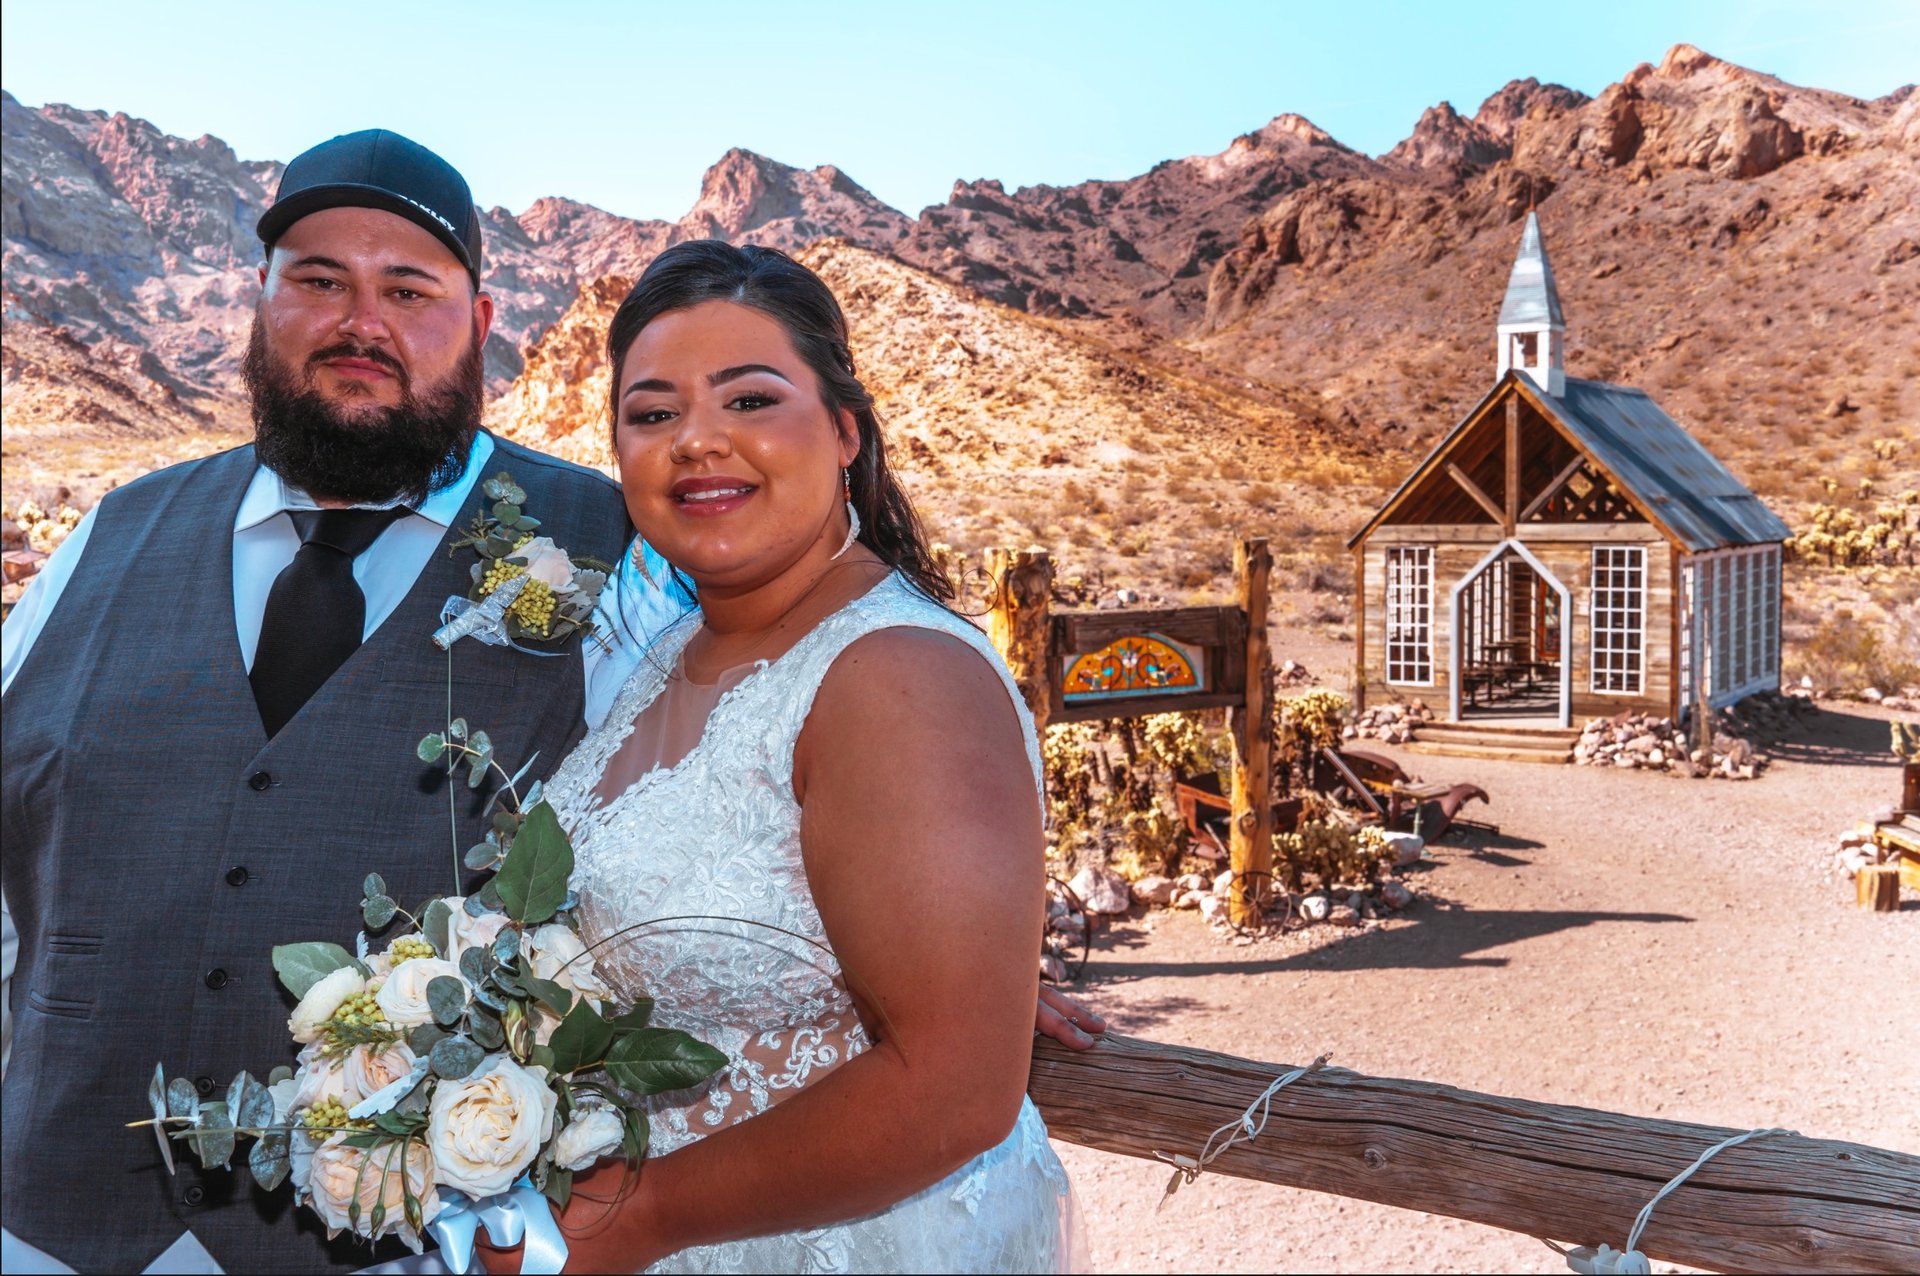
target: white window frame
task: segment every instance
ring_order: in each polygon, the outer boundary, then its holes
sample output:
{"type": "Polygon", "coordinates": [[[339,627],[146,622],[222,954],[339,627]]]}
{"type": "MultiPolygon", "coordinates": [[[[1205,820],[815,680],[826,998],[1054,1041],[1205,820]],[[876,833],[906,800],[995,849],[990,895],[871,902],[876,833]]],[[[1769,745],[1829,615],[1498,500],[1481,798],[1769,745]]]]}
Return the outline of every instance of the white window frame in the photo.
{"type": "Polygon", "coordinates": [[[1589,683],[1592,694],[1635,697],[1645,695],[1647,668],[1647,554],[1644,546],[1597,545],[1592,548],[1589,583],[1589,683]],[[1636,658],[1631,669],[1614,661],[1631,653],[1636,658]],[[1626,639],[1619,643],[1603,641],[1616,638],[1626,639]],[[1616,680],[1625,685],[1605,685],[1616,680]]]}
{"type": "Polygon", "coordinates": [[[1383,645],[1385,677],[1389,685],[1432,687],[1436,684],[1433,653],[1433,549],[1425,546],[1389,546],[1385,556],[1385,641],[1383,645]],[[1424,677],[1414,676],[1424,669],[1424,677]]]}

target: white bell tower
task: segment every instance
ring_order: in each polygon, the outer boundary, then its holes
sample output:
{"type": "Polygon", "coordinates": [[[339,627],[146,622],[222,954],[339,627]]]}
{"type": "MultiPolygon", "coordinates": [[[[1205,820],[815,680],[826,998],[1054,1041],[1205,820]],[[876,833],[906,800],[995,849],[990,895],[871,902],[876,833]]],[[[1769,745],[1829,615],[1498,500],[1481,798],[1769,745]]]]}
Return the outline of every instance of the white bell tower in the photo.
{"type": "Polygon", "coordinates": [[[1565,390],[1565,322],[1552,271],[1541,240],[1537,216],[1530,210],[1498,319],[1497,328],[1497,378],[1514,368],[1527,374],[1538,388],[1558,398],[1565,390]]]}

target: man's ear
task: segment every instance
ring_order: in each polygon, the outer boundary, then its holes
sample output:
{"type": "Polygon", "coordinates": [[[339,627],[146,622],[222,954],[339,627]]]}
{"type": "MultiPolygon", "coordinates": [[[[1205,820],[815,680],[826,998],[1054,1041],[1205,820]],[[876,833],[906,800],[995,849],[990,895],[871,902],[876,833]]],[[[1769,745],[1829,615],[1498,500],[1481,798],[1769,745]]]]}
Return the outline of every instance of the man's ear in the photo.
{"type": "Polygon", "coordinates": [[[264,259],[259,266],[258,271],[258,277],[260,285],[264,290],[268,274],[268,263],[264,259]]]}
{"type": "Polygon", "coordinates": [[[490,294],[482,290],[476,290],[473,302],[473,316],[478,345],[484,348],[495,314],[494,301],[490,294]]]}

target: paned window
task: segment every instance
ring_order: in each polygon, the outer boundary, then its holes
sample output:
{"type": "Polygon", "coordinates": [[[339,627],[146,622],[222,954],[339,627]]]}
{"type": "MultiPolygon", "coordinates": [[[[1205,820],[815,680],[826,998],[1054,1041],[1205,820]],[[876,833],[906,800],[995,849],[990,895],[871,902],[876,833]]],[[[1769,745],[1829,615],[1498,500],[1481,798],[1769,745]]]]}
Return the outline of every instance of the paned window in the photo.
{"type": "Polygon", "coordinates": [[[1591,689],[1597,693],[1638,694],[1643,690],[1644,638],[1645,552],[1642,547],[1597,546],[1592,551],[1591,689]]]}
{"type": "Polygon", "coordinates": [[[1387,679],[1389,683],[1431,685],[1433,681],[1432,664],[1432,550],[1424,547],[1389,547],[1386,553],[1386,635],[1387,679]]]}

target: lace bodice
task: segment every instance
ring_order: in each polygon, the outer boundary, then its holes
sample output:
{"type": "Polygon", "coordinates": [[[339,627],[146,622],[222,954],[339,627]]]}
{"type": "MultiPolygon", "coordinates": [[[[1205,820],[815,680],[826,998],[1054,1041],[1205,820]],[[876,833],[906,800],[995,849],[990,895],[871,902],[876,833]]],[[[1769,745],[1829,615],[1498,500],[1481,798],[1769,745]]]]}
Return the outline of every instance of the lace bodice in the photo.
{"type": "MultiPolygon", "coordinates": [[[[794,745],[830,665],[852,642],[877,630],[908,625],[953,634],[975,647],[999,672],[1018,705],[1018,694],[997,654],[977,628],[924,598],[895,574],[824,620],[779,659],[761,666],[718,700],[699,742],[677,765],[649,771],[612,801],[603,801],[595,786],[640,714],[657,695],[696,626],[686,623],[659,641],[634,672],[602,726],[588,736],[546,785],[547,796],[572,835],[583,926],[591,942],[641,927],[595,950],[598,967],[623,1001],[641,993],[656,998],[654,1023],[695,1033],[727,1054],[733,1063],[701,1088],[653,1099],[653,1149],[660,1154],[765,1108],[870,1045],[845,988],[807,883],[799,839],[800,812],[791,787],[794,745]]],[[[1041,775],[1037,738],[1023,705],[1019,716],[1037,786],[1041,775]]]]}

